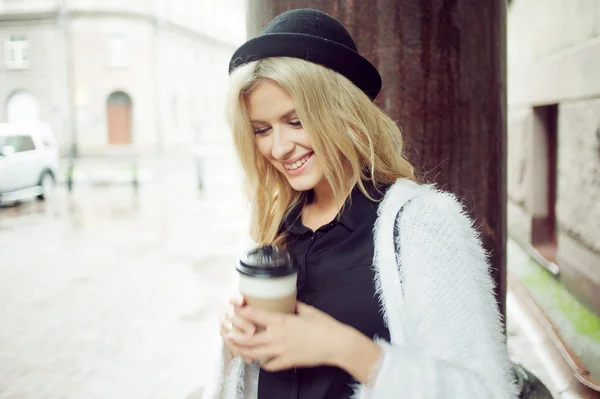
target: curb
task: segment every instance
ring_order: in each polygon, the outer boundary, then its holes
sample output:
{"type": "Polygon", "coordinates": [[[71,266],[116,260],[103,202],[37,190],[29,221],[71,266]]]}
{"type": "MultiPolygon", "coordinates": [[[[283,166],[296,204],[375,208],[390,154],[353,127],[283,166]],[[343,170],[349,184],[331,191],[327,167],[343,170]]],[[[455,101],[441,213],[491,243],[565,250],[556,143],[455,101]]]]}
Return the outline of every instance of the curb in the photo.
{"type": "Polygon", "coordinates": [[[510,290],[517,300],[534,329],[543,337],[539,342],[543,350],[558,372],[557,378],[563,381],[558,381],[557,385],[561,394],[570,394],[585,399],[591,399],[600,397],[600,382],[593,379],[581,360],[569,347],[563,339],[557,329],[516,277],[508,276],[510,290]]]}

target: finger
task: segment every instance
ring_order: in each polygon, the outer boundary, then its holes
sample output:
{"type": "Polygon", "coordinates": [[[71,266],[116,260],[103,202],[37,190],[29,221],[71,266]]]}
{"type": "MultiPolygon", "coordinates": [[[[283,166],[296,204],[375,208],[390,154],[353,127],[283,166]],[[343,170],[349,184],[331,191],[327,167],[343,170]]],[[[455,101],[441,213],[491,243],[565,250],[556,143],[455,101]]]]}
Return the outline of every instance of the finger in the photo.
{"type": "Polygon", "coordinates": [[[240,320],[242,323],[250,325],[255,328],[256,331],[257,329],[257,325],[249,319],[244,316],[243,317],[242,308],[234,308],[233,312],[231,317],[234,318],[234,317],[240,320]]]}
{"type": "Polygon", "coordinates": [[[220,331],[220,335],[226,347],[232,352],[233,352],[237,349],[236,345],[229,337],[232,332],[235,332],[244,335],[241,331],[237,332],[237,328],[229,329],[229,328],[225,326],[226,327],[221,327],[220,331]]]}
{"type": "Polygon", "coordinates": [[[239,317],[234,314],[230,319],[232,326],[234,330],[243,334],[247,334],[252,335],[256,332],[256,326],[248,320],[242,317],[239,317]]]}
{"type": "Polygon", "coordinates": [[[227,339],[234,343],[236,346],[246,348],[251,348],[268,345],[273,343],[273,338],[267,332],[263,332],[255,334],[251,336],[247,334],[240,333],[232,331],[232,332],[228,334],[227,339]]]}
{"type": "Polygon", "coordinates": [[[228,335],[231,330],[231,326],[232,324],[229,319],[229,315],[228,314],[224,314],[220,316],[220,322],[219,327],[220,335],[224,338],[228,335]]]}
{"type": "Polygon", "coordinates": [[[269,359],[273,357],[279,356],[280,352],[276,347],[270,346],[259,346],[261,347],[249,348],[237,347],[237,351],[240,356],[254,360],[269,359]]]}
{"type": "Polygon", "coordinates": [[[234,358],[239,356],[239,348],[228,338],[228,334],[226,334],[223,338],[223,342],[225,346],[229,351],[234,358]]]}
{"type": "Polygon", "coordinates": [[[243,297],[239,294],[235,294],[237,295],[232,295],[229,299],[229,303],[235,307],[242,307],[245,305],[245,301],[243,297]]]}
{"type": "Polygon", "coordinates": [[[297,300],[296,307],[296,313],[300,315],[301,314],[305,314],[313,312],[315,309],[315,308],[302,302],[298,301],[297,300]]]}
{"type": "Polygon", "coordinates": [[[232,356],[233,357],[237,357],[238,351],[237,347],[230,342],[226,340],[224,342],[225,346],[232,356]]]}
{"type": "Polygon", "coordinates": [[[232,319],[233,316],[229,314],[225,314],[225,315],[221,317],[220,328],[219,328],[221,336],[224,338],[232,331],[238,332],[241,333],[246,333],[246,331],[233,324],[232,319]]]}
{"type": "Polygon", "coordinates": [[[220,331],[220,335],[226,348],[231,354],[234,358],[238,356],[238,349],[233,342],[229,339],[229,335],[233,332],[243,334],[243,332],[233,325],[230,321],[229,314],[221,315],[220,331]]]}
{"type": "Polygon", "coordinates": [[[219,329],[220,334],[223,339],[226,339],[230,332],[230,331],[227,326],[226,326],[223,324],[220,325],[220,331],[219,329]]]}
{"type": "Polygon", "coordinates": [[[254,323],[255,325],[259,325],[267,327],[271,325],[277,324],[282,322],[284,315],[277,313],[272,313],[249,307],[245,307],[238,310],[238,314],[243,317],[254,323]]]}
{"type": "Polygon", "coordinates": [[[252,323],[251,320],[244,316],[243,308],[244,309],[247,307],[241,308],[243,307],[234,307],[233,310],[232,315],[234,315],[241,319],[242,319],[250,323],[252,323]]]}
{"type": "Polygon", "coordinates": [[[238,349],[234,343],[229,339],[228,338],[229,332],[226,332],[222,330],[221,332],[221,336],[223,340],[224,345],[234,358],[235,357],[237,356],[238,349]]]}
{"type": "Polygon", "coordinates": [[[278,371],[289,369],[293,366],[292,365],[285,361],[283,357],[279,356],[268,360],[260,364],[261,368],[267,371],[273,372],[278,371]]]}

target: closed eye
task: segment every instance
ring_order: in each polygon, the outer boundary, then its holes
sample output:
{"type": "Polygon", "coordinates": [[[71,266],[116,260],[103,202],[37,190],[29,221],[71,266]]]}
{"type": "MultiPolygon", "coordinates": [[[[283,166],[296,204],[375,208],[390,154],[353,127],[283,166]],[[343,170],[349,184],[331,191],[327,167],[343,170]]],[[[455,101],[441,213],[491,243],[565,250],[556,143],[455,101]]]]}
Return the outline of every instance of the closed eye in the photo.
{"type": "Polygon", "coordinates": [[[302,122],[301,124],[300,120],[294,120],[287,123],[294,128],[301,128],[302,126],[302,122]]]}
{"type": "Polygon", "coordinates": [[[270,129],[269,127],[267,127],[263,128],[256,129],[252,132],[256,135],[259,135],[267,133],[270,129]]]}

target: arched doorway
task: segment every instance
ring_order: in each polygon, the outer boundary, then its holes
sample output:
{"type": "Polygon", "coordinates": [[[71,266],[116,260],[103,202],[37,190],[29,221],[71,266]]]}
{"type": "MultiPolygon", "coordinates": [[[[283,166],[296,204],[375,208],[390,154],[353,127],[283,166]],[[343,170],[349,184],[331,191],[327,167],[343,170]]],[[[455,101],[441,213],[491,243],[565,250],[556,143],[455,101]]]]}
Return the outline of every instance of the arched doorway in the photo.
{"type": "Polygon", "coordinates": [[[6,103],[6,112],[7,122],[21,122],[38,121],[40,118],[40,109],[39,102],[33,94],[27,91],[19,90],[10,95],[6,103]]]}
{"type": "Polygon", "coordinates": [[[126,93],[119,91],[111,93],[107,100],[107,116],[108,138],[108,143],[111,145],[116,145],[131,144],[131,132],[132,102],[130,98],[126,93]]]}

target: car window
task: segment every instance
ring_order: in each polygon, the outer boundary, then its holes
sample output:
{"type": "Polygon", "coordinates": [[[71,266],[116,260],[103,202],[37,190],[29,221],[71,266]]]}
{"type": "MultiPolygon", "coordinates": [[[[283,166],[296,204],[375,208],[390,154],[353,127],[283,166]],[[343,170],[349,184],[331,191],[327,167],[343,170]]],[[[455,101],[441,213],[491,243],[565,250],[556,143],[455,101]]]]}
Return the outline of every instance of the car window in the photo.
{"type": "Polygon", "coordinates": [[[5,139],[4,147],[5,146],[12,146],[15,150],[16,153],[18,150],[19,141],[18,136],[7,136],[5,139]]]}
{"type": "Polygon", "coordinates": [[[6,137],[5,145],[14,147],[16,153],[20,152],[31,151],[35,150],[35,146],[31,137],[23,135],[21,136],[10,136],[6,137]]]}
{"type": "Polygon", "coordinates": [[[20,136],[20,146],[18,150],[17,149],[18,152],[31,151],[35,150],[35,145],[31,137],[29,136],[20,136]]]}

